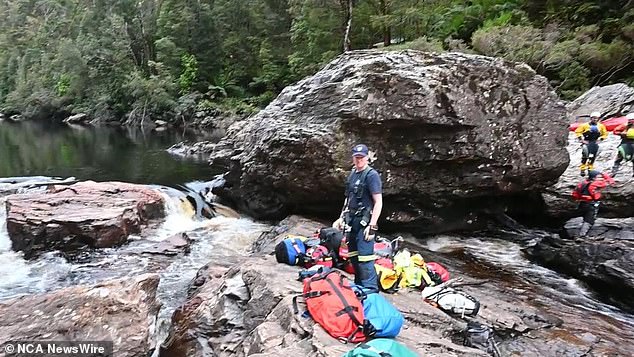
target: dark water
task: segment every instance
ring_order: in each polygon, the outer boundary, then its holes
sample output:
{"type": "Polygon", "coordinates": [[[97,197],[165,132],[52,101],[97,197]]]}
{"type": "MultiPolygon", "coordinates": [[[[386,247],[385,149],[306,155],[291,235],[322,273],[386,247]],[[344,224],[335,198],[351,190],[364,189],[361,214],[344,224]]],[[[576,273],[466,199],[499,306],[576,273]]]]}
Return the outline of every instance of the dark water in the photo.
{"type": "Polygon", "coordinates": [[[196,134],[169,131],[159,132],[127,128],[69,126],[38,122],[18,122],[0,121],[0,177],[30,176],[34,175],[43,176],[74,177],[80,180],[106,181],[112,180],[141,183],[172,185],[195,180],[209,180],[219,173],[203,161],[197,162],[172,156],[164,150],[178,142],[185,140],[204,140],[217,141],[219,137],[218,133],[196,134]]]}

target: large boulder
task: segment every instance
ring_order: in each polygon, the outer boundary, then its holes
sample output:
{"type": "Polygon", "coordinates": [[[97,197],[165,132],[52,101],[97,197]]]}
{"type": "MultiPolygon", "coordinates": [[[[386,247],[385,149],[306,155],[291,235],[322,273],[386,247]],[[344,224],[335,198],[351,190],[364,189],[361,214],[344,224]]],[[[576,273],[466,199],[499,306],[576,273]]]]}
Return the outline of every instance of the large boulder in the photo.
{"type": "Polygon", "coordinates": [[[382,215],[388,222],[415,226],[420,231],[434,231],[468,227],[474,218],[469,213],[494,210],[518,202],[517,195],[537,191],[555,182],[567,166],[565,109],[544,77],[538,75],[528,66],[499,59],[458,53],[432,54],[415,51],[381,52],[367,50],[350,52],[340,56],[315,75],[285,89],[268,107],[251,118],[234,124],[209,157],[212,164],[227,166],[225,187],[213,191],[258,218],[282,218],[288,212],[305,212],[335,219],[343,202],[343,184],[351,168],[350,150],[354,143],[363,142],[369,145],[374,166],[381,172],[384,184],[384,210],[382,215]]]}
{"type": "Polygon", "coordinates": [[[16,251],[23,251],[26,257],[31,257],[39,251],[57,249],[65,251],[84,246],[101,248],[114,246],[124,243],[130,234],[139,233],[149,221],[164,217],[164,204],[163,195],[147,186],[116,182],[107,182],[99,183],[88,181],[67,186],[63,185],[51,185],[46,192],[10,195],[6,198],[7,222],[7,230],[12,242],[12,248],[16,251]]]}
{"type": "Polygon", "coordinates": [[[566,106],[572,121],[576,121],[579,117],[589,116],[592,111],[600,111],[602,118],[607,118],[615,116],[624,115],[627,113],[634,112],[634,88],[628,86],[622,83],[615,84],[602,87],[593,87],[582,95],[566,106]]]}
{"type": "Polygon", "coordinates": [[[11,341],[113,341],[114,355],[124,357],[143,357],[151,355],[156,343],[154,335],[155,322],[160,305],[155,298],[160,276],[153,274],[146,274],[140,276],[108,281],[91,286],[79,286],[62,289],[46,294],[25,296],[1,302],[0,311],[0,347],[11,341]]]}

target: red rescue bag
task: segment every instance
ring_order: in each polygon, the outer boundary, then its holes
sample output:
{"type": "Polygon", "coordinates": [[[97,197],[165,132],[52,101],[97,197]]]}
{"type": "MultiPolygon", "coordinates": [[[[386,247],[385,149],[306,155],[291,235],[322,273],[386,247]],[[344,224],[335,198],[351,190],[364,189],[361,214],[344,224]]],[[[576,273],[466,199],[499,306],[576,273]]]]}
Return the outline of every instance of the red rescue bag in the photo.
{"type": "Polygon", "coordinates": [[[304,298],[309,312],[314,321],[318,323],[332,336],[342,342],[361,342],[367,340],[364,331],[364,310],[362,304],[351,287],[349,280],[338,271],[334,270],[326,273],[317,274],[312,277],[304,279],[303,294],[293,298],[294,312],[298,312],[296,300],[299,296],[304,298]]]}

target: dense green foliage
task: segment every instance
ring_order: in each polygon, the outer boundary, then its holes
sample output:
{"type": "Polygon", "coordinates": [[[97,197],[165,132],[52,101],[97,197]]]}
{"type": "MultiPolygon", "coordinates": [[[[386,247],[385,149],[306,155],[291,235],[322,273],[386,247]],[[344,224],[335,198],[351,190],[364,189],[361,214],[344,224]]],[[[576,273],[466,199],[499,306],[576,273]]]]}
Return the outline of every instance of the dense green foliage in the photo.
{"type": "Polygon", "coordinates": [[[634,84],[634,3],[630,0],[598,1],[576,0],[273,0],[15,0],[0,2],[0,106],[5,113],[19,112],[28,117],[51,118],[84,111],[95,117],[138,124],[149,118],[180,122],[187,122],[197,110],[230,110],[240,113],[249,112],[268,103],[285,86],[313,73],[342,52],[349,2],[353,1],[350,39],[351,49],[379,47],[390,49],[411,48],[436,51],[461,51],[502,57],[527,63],[547,77],[564,98],[571,99],[593,86],[622,81],[634,84]]]}

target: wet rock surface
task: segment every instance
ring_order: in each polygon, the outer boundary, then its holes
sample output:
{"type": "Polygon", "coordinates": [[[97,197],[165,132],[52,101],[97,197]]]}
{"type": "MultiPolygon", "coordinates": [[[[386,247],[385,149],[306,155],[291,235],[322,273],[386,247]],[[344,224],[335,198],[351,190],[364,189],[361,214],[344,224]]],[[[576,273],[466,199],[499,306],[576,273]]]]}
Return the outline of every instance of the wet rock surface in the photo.
{"type": "Polygon", "coordinates": [[[259,218],[282,218],[289,212],[307,212],[329,218],[341,209],[343,183],[351,168],[350,149],[357,142],[367,143],[372,151],[373,165],[381,173],[384,184],[384,223],[416,226],[419,230],[430,231],[469,227],[470,213],[512,204],[504,198],[537,190],[554,183],[567,166],[565,109],[545,79],[524,65],[486,57],[462,54],[431,54],[415,51],[393,52],[355,51],[340,56],[315,75],[286,88],[268,107],[251,118],[233,125],[211,154],[211,163],[227,167],[226,186],[213,192],[236,202],[239,208],[259,218]]]}
{"type": "MultiPolygon", "coordinates": [[[[275,263],[271,248],[287,234],[302,234],[311,233],[322,224],[296,215],[284,220],[268,234],[263,234],[254,247],[257,253],[242,264],[230,268],[215,266],[211,263],[199,272],[190,289],[187,302],[174,314],[169,337],[162,346],[160,356],[243,356],[248,355],[267,356],[292,354],[306,356],[339,356],[355,346],[340,344],[311,320],[293,313],[291,297],[301,292],[302,285],[297,279],[298,268],[275,263]]],[[[498,346],[504,355],[520,354],[524,356],[582,356],[593,349],[599,349],[596,337],[574,338],[574,331],[568,331],[565,321],[530,304],[531,298],[523,295],[521,287],[508,289],[495,282],[484,280],[469,274],[459,267],[448,265],[453,274],[464,277],[459,288],[478,298],[482,305],[477,320],[495,329],[498,346]]],[[[461,331],[466,327],[466,320],[450,316],[422,301],[419,291],[401,290],[397,295],[384,295],[406,316],[406,323],[397,339],[422,356],[486,356],[485,352],[462,346],[461,331]]],[[[424,256],[446,264],[431,252],[424,252],[424,256]]]]}
{"type": "Polygon", "coordinates": [[[202,141],[200,142],[191,143],[187,142],[181,142],[173,145],[169,148],[167,150],[170,154],[182,157],[193,158],[200,158],[207,157],[213,150],[215,144],[209,141],[202,141]]]}
{"type": "Polygon", "coordinates": [[[187,233],[179,233],[171,236],[159,242],[143,242],[146,244],[139,244],[136,248],[137,251],[142,254],[151,254],[171,256],[182,254],[186,254],[190,252],[190,245],[192,244],[192,240],[187,233]]]}
{"type": "Polygon", "coordinates": [[[535,245],[525,250],[529,256],[535,261],[547,267],[584,281],[614,304],[630,311],[634,311],[634,228],[634,219],[598,219],[586,238],[574,239],[583,221],[580,217],[567,222],[563,236],[570,239],[564,239],[555,235],[542,239],[535,245]]]}
{"type": "Polygon", "coordinates": [[[11,195],[6,198],[7,222],[7,230],[12,242],[12,250],[24,252],[25,256],[30,257],[40,252],[54,249],[71,250],[86,246],[99,248],[115,246],[124,243],[130,234],[139,233],[150,221],[162,218],[165,214],[163,197],[156,191],[147,186],[116,182],[98,182],[86,181],[67,186],[59,185],[52,185],[44,192],[11,195]]]}
{"type": "Polygon", "coordinates": [[[136,357],[149,356],[155,347],[154,326],[159,306],[156,296],[156,291],[159,281],[158,275],[148,274],[109,281],[90,286],[79,286],[62,289],[46,294],[26,296],[0,302],[0,311],[0,346],[9,341],[113,341],[115,356],[136,357]]]}

